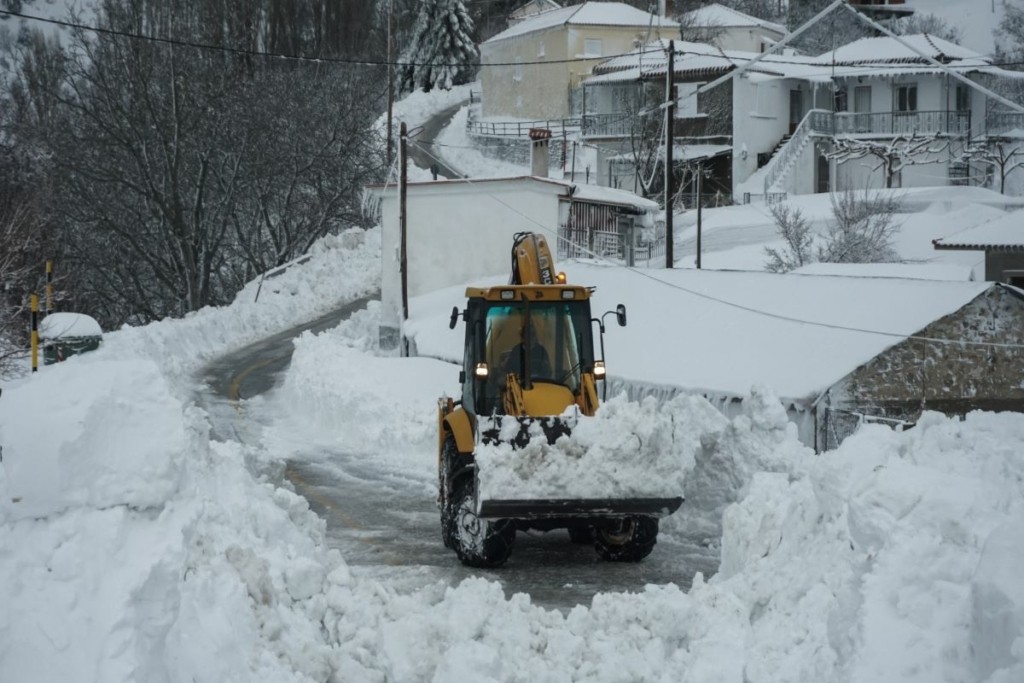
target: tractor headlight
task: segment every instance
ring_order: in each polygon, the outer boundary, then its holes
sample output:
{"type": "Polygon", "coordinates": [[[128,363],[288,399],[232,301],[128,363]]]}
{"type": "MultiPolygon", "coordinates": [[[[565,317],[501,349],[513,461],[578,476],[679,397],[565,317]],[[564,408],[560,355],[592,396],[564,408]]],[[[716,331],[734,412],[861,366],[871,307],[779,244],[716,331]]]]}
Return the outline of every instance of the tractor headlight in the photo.
{"type": "Polygon", "coordinates": [[[606,375],[606,370],[604,361],[595,361],[593,372],[595,379],[600,380],[605,379],[606,375]]]}
{"type": "Polygon", "coordinates": [[[474,370],[474,374],[477,379],[486,379],[489,375],[489,369],[487,363],[483,362],[476,364],[474,370]]]}

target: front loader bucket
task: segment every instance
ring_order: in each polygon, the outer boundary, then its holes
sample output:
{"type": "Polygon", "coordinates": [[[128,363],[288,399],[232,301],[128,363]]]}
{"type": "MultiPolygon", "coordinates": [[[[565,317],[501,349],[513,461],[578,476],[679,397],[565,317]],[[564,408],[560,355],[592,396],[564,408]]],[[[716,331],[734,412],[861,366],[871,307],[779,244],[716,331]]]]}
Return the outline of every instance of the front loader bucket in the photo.
{"type": "Polygon", "coordinates": [[[683,501],[682,497],[667,498],[578,499],[494,500],[481,500],[478,504],[478,516],[482,518],[517,519],[554,519],[561,518],[646,516],[660,518],[671,514],[679,508],[683,501]]]}

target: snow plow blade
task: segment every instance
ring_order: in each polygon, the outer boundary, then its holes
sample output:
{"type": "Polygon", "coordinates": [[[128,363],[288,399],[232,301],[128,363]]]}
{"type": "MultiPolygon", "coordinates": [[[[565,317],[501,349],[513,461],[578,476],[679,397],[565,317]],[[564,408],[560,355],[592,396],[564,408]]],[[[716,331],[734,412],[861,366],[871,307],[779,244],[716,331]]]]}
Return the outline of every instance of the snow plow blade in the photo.
{"type": "Polygon", "coordinates": [[[583,499],[490,500],[482,500],[479,505],[478,516],[482,518],[511,519],[542,519],[561,518],[646,516],[660,518],[671,514],[679,508],[683,501],[682,497],[664,498],[583,499]]]}

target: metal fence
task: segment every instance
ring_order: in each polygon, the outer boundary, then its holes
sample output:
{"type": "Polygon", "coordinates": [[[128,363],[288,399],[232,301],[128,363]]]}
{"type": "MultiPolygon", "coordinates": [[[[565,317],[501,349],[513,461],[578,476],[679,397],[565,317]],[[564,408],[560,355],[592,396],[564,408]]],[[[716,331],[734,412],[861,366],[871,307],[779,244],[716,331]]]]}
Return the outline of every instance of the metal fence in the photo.
{"type": "Polygon", "coordinates": [[[560,137],[564,134],[576,134],[580,129],[580,118],[570,118],[524,121],[483,121],[471,118],[467,122],[467,132],[472,135],[491,137],[516,138],[528,139],[530,129],[536,128],[549,129],[554,137],[560,137]]]}
{"type": "Polygon", "coordinates": [[[576,258],[596,258],[610,260],[629,266],[658,265],[664,261],[665,251],[665,238],[663,229],[646,229],[637,225],[632,221],[625,221],[617,226],[599,226],[576,224],[566,224],[559,227],[557,254],[559,259],[576,258]]]}

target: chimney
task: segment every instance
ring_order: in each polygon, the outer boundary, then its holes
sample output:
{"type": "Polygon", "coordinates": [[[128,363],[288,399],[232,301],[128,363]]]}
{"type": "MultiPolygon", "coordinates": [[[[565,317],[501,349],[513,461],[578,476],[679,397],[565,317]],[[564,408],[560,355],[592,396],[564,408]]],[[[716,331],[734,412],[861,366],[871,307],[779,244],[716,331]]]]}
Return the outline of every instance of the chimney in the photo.
{"type": "Polygon", "coordinates": [[[552,134],[550,129],[536,128],[529,129],[529,137],[531,140],[531,175],[538,177],[547,177],[549,166],[549,145],[552,134]]]}

